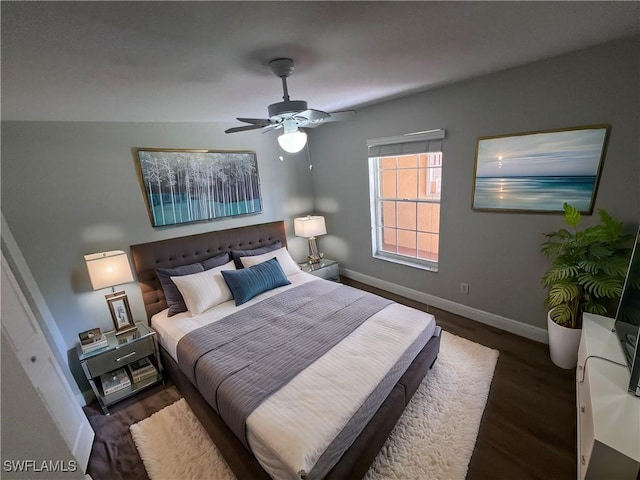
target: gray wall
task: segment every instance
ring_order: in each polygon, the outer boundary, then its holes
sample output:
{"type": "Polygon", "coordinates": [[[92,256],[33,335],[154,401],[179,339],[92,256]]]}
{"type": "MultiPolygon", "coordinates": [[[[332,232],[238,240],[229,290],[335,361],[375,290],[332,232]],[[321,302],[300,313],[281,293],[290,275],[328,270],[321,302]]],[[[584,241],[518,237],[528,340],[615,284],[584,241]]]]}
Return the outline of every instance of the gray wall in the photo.
{"type": "Polygon", "coordinates": [[[327,257],[339,260],[342,267],[422,292],[534,326],[547,328],[540,278],[549,262],[539,251],[543,233],[555,230],[564,224],[561,215],[486,213],[471,211],[471,203],[476,137],[603,123],[611,123],[610,141],[595,205],[596,215],[584,218],[584,225],[594,222],[601,207],[633,228],[640,220],[639,77],[640,41],[636,37],[466,81],[359,110],[354,120],[340,124],[329,124],[315,130],[310,147],[315,162],[313,180],[316,197],[316,210],[326,215],[328,235],[319,239],[320,248],[327,257]],[[372,258],[366,140],[436,128],[446,128],[447,135],[444,145],[439,273],[433,273],[372,258]],[[460,282],[469,283],[469,295],[460,294],[460,282]]]}
{"type": "MultiPolygon", "coordinates": [[[[2,122],[2,212],[56,321],[69,350],[75,347],[78,332],[94,327],[111,330],[113,326],[104,295],[110,290],[92,291],[83,257],[89,253],[118,249],[129,251],[129,245],[178,236],[284,219],[290,236],[290,247],[295,258],[301,261],[306,257],[306,240],[293,236],[292,218],[310,212],[312,206],[311,179],[306,152],[287,156],[278,149],[274,135],[251,132],[226,135],[222,132],[229,125],[162,123],[153,124],[125,123],[2,122]],[[257,152],[264,213],[173,227],[152,228],[138,178],[132,147],[208,148],[226,150],[250,149],[257,152]]],[[[137,285],[132,283],[125,285],[135,319],[145,320],[143,304],[137,285]]],[[[71,363],[75,378],[79,377],[76,364],[71,363]]],[[[68,357],[72,361],[75,356],[71,351],[68,357]]]]}

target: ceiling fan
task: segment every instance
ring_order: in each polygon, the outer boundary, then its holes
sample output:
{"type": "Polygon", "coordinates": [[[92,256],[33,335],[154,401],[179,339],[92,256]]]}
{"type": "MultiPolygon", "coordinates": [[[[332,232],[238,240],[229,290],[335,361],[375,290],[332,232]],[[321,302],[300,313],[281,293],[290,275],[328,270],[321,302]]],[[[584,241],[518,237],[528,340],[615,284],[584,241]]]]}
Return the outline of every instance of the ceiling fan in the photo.
{"type": "Polygon", "coordinates": [[[232,133],[257,129],[261,129],[265,132],[278,129],[283,129],[283,134],[278,137],[278,141],[283,150],[292,153],[300,152],[306,143],[306,134],[301,128],[314,128],[324,123],[344,120],[354,115],[355,111],[346,111],[329,113],[322,111],[308,108],[307,102],[302,100],[290,100],[286,80],[291,74],[294,68],[294,60],[287,58],[277,58],[269,62],[269,67],[274,74],[282,79],[283,93],[283,101],[269,105],[268,110],[269,118],[264,119],[256,118],[236,118],[242,122],[250,124],[227,129],[224,133],[232,133]]]}

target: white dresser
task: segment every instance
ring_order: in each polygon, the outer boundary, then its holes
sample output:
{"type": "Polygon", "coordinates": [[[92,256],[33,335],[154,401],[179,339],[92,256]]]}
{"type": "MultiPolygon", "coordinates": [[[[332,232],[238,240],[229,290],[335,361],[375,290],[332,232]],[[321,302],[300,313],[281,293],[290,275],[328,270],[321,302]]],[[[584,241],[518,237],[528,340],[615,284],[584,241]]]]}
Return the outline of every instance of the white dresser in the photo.
{"type": "Polygon", "coordinates": [[[640,478],[640,398],[632,395],[627,391],[630,375],[617,336],[613,331],[614,319],[591,314],[584,314],[582,335],[579,350],[576,377],[578,448],[578,479],[619,480],[636,480],[640,478]]]}

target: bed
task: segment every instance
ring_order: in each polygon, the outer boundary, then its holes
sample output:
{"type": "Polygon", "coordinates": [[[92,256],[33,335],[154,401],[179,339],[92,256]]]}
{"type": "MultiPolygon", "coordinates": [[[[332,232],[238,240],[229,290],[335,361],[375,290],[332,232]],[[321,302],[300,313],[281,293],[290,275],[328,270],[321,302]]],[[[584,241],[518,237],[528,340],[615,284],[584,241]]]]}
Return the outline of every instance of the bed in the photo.
{"type": "MultiPolygon", "coordinates": [[[[133,245],[131,252],[149,323],[158,332],[162,364],[238,479],[298,478],[352,479],[364,476],[411,397],[437,358],[440,342],[440,331],[431,315],[350,288],[297,271],[287,262],[285,222],[279,221],[133,245]],[[258,294],[237,307],[233,299],[208,308],[187,295],[185,299],[191,310],[170,316],[167,300],[157,272],[210,261],[232,251],[234,267],[218,266],[212,270],[252,267],[222,275],[236,277],[278,264],[286,274],[286,283],[258,294]],[[264,316],[269,328],[278,323],[268,317],[273,310],[281,318],[279,309],[291,310],[292,318],[305,317],[315,309],[325,316],[320,321],[309,321],[300,334],[292,330],[298,322],[287,318],[288,326],[277,334],[255,337],[251,348],[239,347],[248,363],[254,355],[269,361],[255,361],[249,366],[226,365],[225,349],[229,342],[219,340],[220,330],[208,335],[207,328],[241,328],[264,316]],[[248,378],[253,379],[254,370],[266,369],[265,377],[284,376],[276,386],[254,387],[246,378],[235,381],[240,387],[227,393],[228,378],[213,387],[202,379],[210,365],[221,365],[233,372],[251,370],[248,378]],[[302,357],[300,371],[287,372],[290,362],[286,357],[279,359],[287,334],[299,339],[309,337],[306,343],[291,346],[293,357],[302,357]],[[240,403],[254,404],[254,390],[265,396],[257,406],[250,406],[238,424],[236,406],[228,407],[218,403],[218,397],[244,396],[240,403]],[[217,350],[201,343],[203,338],[212,338],[225,346],[217,350]],[[255,259],[271,257],[276,248],[284,254],[263,263],[255,259]],[[280,346],[267,348],[268,337],[274,337],[280,346]],[[315,349],[321,352],[307,359],[307,352],[315,349]],[[204,349],[213,359],[194,352],[204,349]],[[192,354],[196,356],[191,365],[186,363],[192,354]],[[265,254],[247,257],[263,250],[265,254]],[[333,302],[342,305],[331,310],[333,302]],[[261,351],[252,350],[257,342],[261,351]],[[367,383],[359,377],[370,377],[367,383]]],[[[248,335],[270,330],[246,326],[248,335]]],[[[172,277],[182,287],[184,282],[172,277]]]]}

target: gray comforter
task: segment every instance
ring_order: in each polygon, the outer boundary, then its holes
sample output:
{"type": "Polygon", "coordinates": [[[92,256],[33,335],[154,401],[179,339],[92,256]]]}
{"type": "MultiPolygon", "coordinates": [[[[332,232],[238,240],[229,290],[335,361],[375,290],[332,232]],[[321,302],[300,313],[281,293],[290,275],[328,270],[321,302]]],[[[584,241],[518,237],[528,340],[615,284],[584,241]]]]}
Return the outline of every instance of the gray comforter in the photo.
{"type": "Polygon", "coordinates": [[[391,302],[383,298],[350,287],[327,281],[314,281],[290,289],[237,312],[221,320],[192,331],[180,340],[177,347],[178,363],[183,372],[199,390],[212,407],[218,412],[235,434],[248,448],[245,425],[246,418],[267,398],[356,329],[360,325],[391,302]]]}

